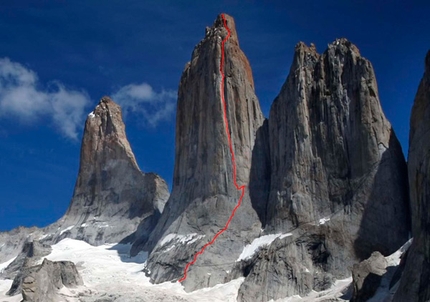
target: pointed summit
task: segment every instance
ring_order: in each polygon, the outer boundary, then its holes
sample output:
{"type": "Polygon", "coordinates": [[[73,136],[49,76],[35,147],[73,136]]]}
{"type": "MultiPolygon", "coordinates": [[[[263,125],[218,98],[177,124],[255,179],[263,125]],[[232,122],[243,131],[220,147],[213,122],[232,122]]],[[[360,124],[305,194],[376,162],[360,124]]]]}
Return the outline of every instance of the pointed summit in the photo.
{"type": "MultiPolygon", "coordinates": [[[[183,276],[184,267],[205,244],[209,242],[220,229],[224,228],[240,197],[240,193],[234,185],[233,171],[236,167],[237,175],[236,180],[239,185],[249,186],[251,165],[256,135],[264,120],[257,97],[254,92],[254,85],[250,64],[239,46],[233,18],[225,14],[225,24],[220,14],[211,28],[207,29],[205,37],[194,49],[191,60],[186,66],[181,78],[178,94],[176,129],[176,147],[173,191],[160,220],[144,249],[152,252],[148,261],[148,271],[151,271],[151,278],[156,283],[178,279],[183,276]],[[233,165],[226,128],[227,123],[235,160],[233,165]],[[224,116],[222,93],[226,104],[226,120],[224,116]],[[222,59],[223,39],[227,39],[224,44],[224,62],[222,59]],[[225,77],[220,73],[222,68],[225,77]]],[[[246,243],[256,237],[260,231],[261,225],[257,213],[252,207],[248,189],[246,189],[242,204],[225,232],[208,248],[199,257],[184,282],[186,289],[191,290],[224,282],[241,252],[246,243]]]]}
{"type": "MultiPolygon", "coordinates": [[[[94,174],[96,168],[105,164],[112,159],[128,161],[131,166],[135,169],[139,169],[134,155],[125,134],[125,126],[122,119],[121,109],[119,105],[112,101],[109,97],[105,96],[100,101],[93,111],[88,115],[85,126],[81,149],[81,158],[77,184],[79,185],[90,179],[87,175],[94,174]]],[[[81,186],[78,186],[74,189],[81,189],[81,186]]],[[[97,175],[92,176],[97,177],[97,175]]]]}
{"type": "Polygon", "coordinates": [[[236,27],[234,19],[230,16],[224,13],[218,15],[213,25],[209,31],[207,31],[206,36],[208,36],[208,32],[210,34],[219,34],[222,39],[224,39],[227,35],[229,31],[230,35],[228,42],[237,46],[239,46],[238,35],[237,37],[236,27]],[[224,25],[224,21],[225,19],[225,23],[224,25]],[[226,24],[227,28],[225,26],[226,24]]]}
{"type": "Polygon", "coordinates": [[[159,216],[169,195],[165,181],[153,173],[146,174],[140,171],[134,155],[127,139],[120,106],[105,95],[87,118],[81,148],[81,158],[79,172],[70,206],[65,216],[59,221],[60,227],[55,237],[57,241],[65,237],[69,237],[84,240],[92,244],[101,244],[107,242],[117,242],[133,233],[143,218],[148,219],[154,215],[159,216]]]}

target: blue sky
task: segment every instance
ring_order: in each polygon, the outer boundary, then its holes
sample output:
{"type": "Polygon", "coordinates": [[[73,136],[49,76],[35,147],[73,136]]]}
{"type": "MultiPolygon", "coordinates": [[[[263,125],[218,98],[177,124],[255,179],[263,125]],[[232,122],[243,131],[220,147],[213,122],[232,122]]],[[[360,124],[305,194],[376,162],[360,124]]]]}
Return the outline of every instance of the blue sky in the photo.
{"type": "Polygon", "coordinates": [[[323,52],[328,44],[337,38],[346,37],[358,46],[362,55],[370,60],[375,68],[383,110],[393,125],[406,153],[409,128],[409,115],[415,93],[423,72],[424,57],[430,46],[430,1],[420,1],[216,1],[144,1],[38,0],[30,1],[2,0],[0,7],[0,231],[19,226],[43,226],[55,221],[66,211],[72,195],[78,169],[80,144],[85,118],[103,95],[110,95],[123,104],[128,137],[141,169],[146,172],[157,172],[171,184],[174,160],[175,111],[176,93],[181,73],[195,45],[203,38],[206,26],[210,26],[219,13],[226,12],[235,18],[241,46],[250,61],[253,71],[257,95],[266,116],[289,71],[295,44],[300,41],[315,44],[319,52],[323,52]]]}

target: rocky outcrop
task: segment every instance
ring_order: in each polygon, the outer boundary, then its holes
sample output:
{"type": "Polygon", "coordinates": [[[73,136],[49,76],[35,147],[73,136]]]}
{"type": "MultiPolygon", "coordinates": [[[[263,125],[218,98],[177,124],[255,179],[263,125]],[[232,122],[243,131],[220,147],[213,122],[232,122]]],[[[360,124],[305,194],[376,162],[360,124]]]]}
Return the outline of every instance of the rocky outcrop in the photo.
{"type": "Polygon", "coordinates": [[[374,295],[381,283],[382,277],[386,272],[386,269],[388,264],[386,260],[382,254],[378,252],[373,252],[369,258],[365,260],[358,264],[354,265],[352,270],[353,282],[353,286],[354,290],[351,302],[365,302],[374,295]]]}
{"type": "Polygon", "coordinates": [[[23,301],[29,301],[33,302],[40,301],[62,301],[66,299],[59,299],[58,292],[63,286],[71,288],[84,284],[74,264],[68,261],[52,262],[45,258],[42,263],[42,258],[50,254],[52,250],[51,246],[39,242],[35,240],[24,243],[22,251],[10,265],[6,268],[1,277],[14,280],[7,294],[11,297],[22,293],[23,301]]]}
{"type": "Polygon", "coordinates": [[[292,233],[290,245],[277,246],[273,256],[263,257],[254,264],[255,275],[250,274],[240,288],[239,295],[241,301],[266,301],[296,294],[304,295],[313,289],[318,290],[330,285],[333,279],[345,278],[350,275],[349,269],[354,264],[369,257],[374,250],[387,256],[397,250],[408,238],[409,227],[408,190],[405,161],[398,141],[390,124],[385,117],[380,105],[375,77],[371,63],[361,56],[357,47],[345,39],[338,39],[320,56],[313,45],[309,47],[302,43],[297,44],[290,73],[280,93],[272,105],[269,120],[269,132],[271,169],[270,192],[267,208],[265,233],[292,233]],[[295,265],[296,258],[306,264],[306,270],[295,265]],[[258,292],[262,292],[260,300],[254,300],[258,292]],[[280,258],[285,265],[276,265],[280,258]],[[283,282],[270,282],[282,278],[283,282]]]}
{"type": "Polygon", "coordinates": [[[425,71],[417,92],[412,110],[410,125],[409,150],[408,161],[408,169],[412,215],[412,234],[414,238],[412,245],[408,253],[405,268],[403,272],[399,288],[394,298],[394,301],[417,301],[422,302],[430,300],[430,50],[427,54],[425,62],[425,71]]]}
{"type": "Polygon", "coordinates": [[[51,246],[41,243],[35,240],[33,241],[29,240],[24,243],[21,253],[8,265],[0,275],[2,278],[9,279],[14,279],[15,277],[20,271],[23,267],[27,267],[34,266],[42,257],[50,254],[52,250],[51,246]]]}
{"type": "Polygon", "coordinates": [[[139,224],[144,224],[147,219],[153,223],[148,227],[155,227],[154,217],[159,217],[169,196],[166,182],[154,173],[145,174],[139,168],[126,136],[120,107],[108,97],[103,97],[94,110],[88,115],[82,140],[80,168],[72,199],[67,212],[59,222],[48,229],[48,233],[55,233],[44,240],[55,242],[67,237],[86,241],[92,244],[102,244],[106,242],[118,242],[136,231],[139,224]]]}
{"type": "Polygon", "coordinates": [[[317,235],[308,235],[302,231],[301,232],[276,239],[273,243],[262,249],[252,257],[250,261],[245,261],[246,265],[242,268],[243,276],[246,277],[240,288],[237,300],[241,302],[264,301],[269,301],[298,294],[305,295],[313,289],[319,291],[328,289],[334,280],[334,277],[324,273],[324,269],[327,264],[327,260],[330,254],[326,249],[323,239],[317,235]]]}
{"type": "MultiPolygon", "coordinates": [[[[222,41],[228,34],[220,14],[211,28],[207,28],[205,37],[194,49],[191,60],[186,66],[183,72],[179,86],[176,125],[176,143],[175,164],[172,193],[158,224],[155,230],[146,242],[139,242],[145,249],[151,252],[146,269],[154,283],[179,279],[182,275],[185,266],[202,246],[210,241],[216,232],[223,228],[237,203],[241,192],[235,188],[233,178],[233,166],[230,153],[220,93],[222,77],[220,72],[221,48],[222,41]]],[[[224,64],[225,82],[224,96],[226,101],[227,117],[237,168],[237,184],[247,186],[250,179],[252,156],[257,131],[263,123],[263,118],[257,98],[254,92],[254,84],[249,62],[240,48],[233,18],[225,15],[227,25],[230,29],[231,35],[225,45],[225,60],[224,64]]],[[[250,200],[250,193],[247,187],[242,203],[227,231],[217,238],[216,242],[205,250],[191,268],[184,283],[186,289],[190,290],[222,283],[245,245],[259,234],[261,226],[260,220],[250,200]]]]}
{"type": "Polygon", "coordinates": [[[68,288],[73,288],[84,284],[73,262],[65,261],[53,262],[45,259],[41,265],[29,269],[23,277],[22,286],[22,291],[23,301],[35,302],[58,301],[59,297],[57,292],[64,286],[68,288]]]}

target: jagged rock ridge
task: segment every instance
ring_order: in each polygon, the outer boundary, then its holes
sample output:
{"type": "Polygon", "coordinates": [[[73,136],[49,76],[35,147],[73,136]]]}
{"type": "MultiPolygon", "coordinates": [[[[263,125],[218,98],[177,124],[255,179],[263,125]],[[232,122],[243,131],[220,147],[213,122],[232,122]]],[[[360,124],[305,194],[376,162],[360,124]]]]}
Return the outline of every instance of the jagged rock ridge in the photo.
{"type": "MultiPolygon", "coordinates": [[[[143,248],[151,252],[148,262],[148,270],[153,281],[158,282],[179,279],[186,264],[203,245],[211,240],[214,234],[224,226],[238,200],[240,192],[234,187],[232,176],[232,166],[224,123],[220,92],[221,78],[220,70],[221,42],[228,34],[220,14],[211,28],[207,28],[205,37],[194,49],[191,60],[186,66],[181,78],[178,95],[175,164],[172,193],[158,224],[155,230],[143,248]]],[[[251,69],[248,61],[240,48],[233,18],[225,14],[226,22],[232,34],[225,45],[225,95],[228,119],[237,167],[237,184],[246,186],[249,182],[254,143],[257,131],[264,121],[255,92],[251,69]]],[[[224,282],[245,244],[259,234],[261,226],[257,213],[252,206],[248,189],[242,203],[229,227],[199,258],[191,268],[184,284],[187,291],[224,282]]]]}
{"type": "Polygon", "coordinates": [[[412,214],[412,230],[413,242],[411,247],[408,252],[406,260],[406,266],[402,275],[401,282],[393,301],[413,301],[424,302],[430,300],[430,178],[430,105],[430,50],[425,58],[425,72],[418,88],[411,114],[409,143],[408,166],[409,183],[412,214]]]}
{"type": "Polygon", "coordinates": [[[288,237],[274,241],[268,251],[262,251],[248,267],[249,274],[242,285],[238,297],[238,301],[267,301],[297,294],[304,295],[311,291],[327,289],[335,279],[348,277],[353,264],[370,256],[374,250],[387,255],[397,250],[408,238],[409,226],[408,191],[405,160],[399,143],[390,124],[383,114],[378,97],[376,81],[371,63],[361,56],[356,46],[345,39],[338,39],[321,55],[317,53],[314,44],[309,47],[302,43],[297,44],[290,73],[280,93],[272,105],[269,120],[269,133],[271,168],[270,195],[268,200],[265,231],[272,233],[293,233],[288,237]]]}

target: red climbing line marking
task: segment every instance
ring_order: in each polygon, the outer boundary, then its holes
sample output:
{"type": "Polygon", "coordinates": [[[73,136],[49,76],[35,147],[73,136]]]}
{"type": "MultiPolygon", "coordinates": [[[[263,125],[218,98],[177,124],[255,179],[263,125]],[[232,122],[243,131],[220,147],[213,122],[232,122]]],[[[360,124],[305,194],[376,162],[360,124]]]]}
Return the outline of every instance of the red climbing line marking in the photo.
{"type": "Polygon", "coordinates": [[[210,242],[206,244],[194,255],[193,260],[188,263],[187,264],[184,269],[184,276],[177,281],[182,282],[187,278],[187,273],[191,265],[193,265],[197,260],[198,256],[202,254],[208,246],[212,245],[218,237],[220,235],[227,230],[229,225],[235,214],[237,210],[240,206],[245,193],[245,185],[239,186],[236,179],[236,167],[235,154],[233,148],[229,129],[229,125],[227,115],[227,106],[224,94],[224,82],[225,78],[224,69],[224,52],[225,44],[229,38],[231,34],[230,29],[228,28],[226,20],[224,14],[222,14],[223,23],[228,32],[227,36],[222,40],[221,48],[221,52],[220,71],[222,77],[221,81],[220,92],[223,110],[223,116],[225,124],[225,130],[227,135],[229,147],[231,155],[231,159],[233,167],[233,179],[236,189],[241,191],[241,195],[227,222],[223,228],[217,232],[210,242]]]}

